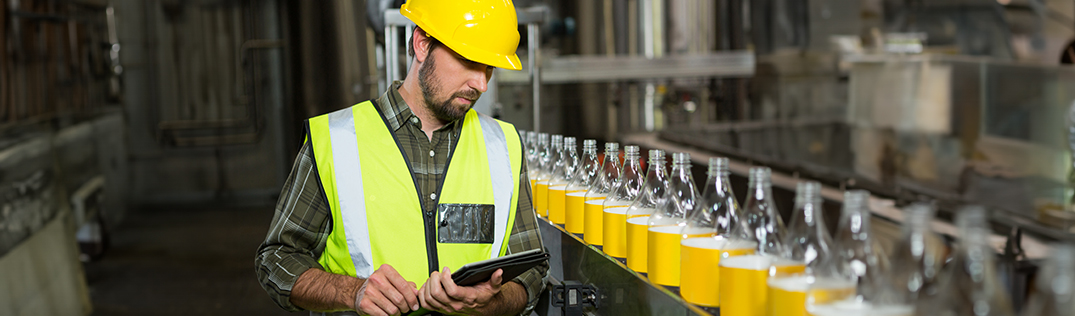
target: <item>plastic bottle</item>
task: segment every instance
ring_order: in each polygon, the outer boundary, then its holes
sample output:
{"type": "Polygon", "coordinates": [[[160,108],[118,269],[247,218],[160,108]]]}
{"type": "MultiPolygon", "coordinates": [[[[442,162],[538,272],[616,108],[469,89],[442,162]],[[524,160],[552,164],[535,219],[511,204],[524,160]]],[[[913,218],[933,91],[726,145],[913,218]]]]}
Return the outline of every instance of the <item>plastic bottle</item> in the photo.
{"type": "MultiPolygon", "coordinates": [[[[815,279],[816,270],[826,268],[832,260],[833,243],[823,222],[823,213],[822,200],[820,195],[821,185],[816,182],[798,182],[796,191],[795,206],[785,242],[787,258],[806,265],[805,273],[776,277],[769,277],[768,282],[768,300],[767,315],[805,316],[806,312],[805,306],[807,291],[815,279]]],[[[854,290],[852,286],[843,289],[847,289],[854,290]]],[[[829,288],[828,290],[838,290],[838,288],[829,288]]]]}
{"type": "Polygon", "coordinates": [[[602,223],[603,243],[602,251],[612,257],[626,258],[626,227],[627,209],[640,193],[644,180],[640,159],[639,146],[626,146],[624,162],[618,185],[612,193],[608,195],[603,205],[602,223]]]}
{"type": "Polygon", "coordinates": [[[1039,272],[1035,284],[1035,289],[1031,294],[1026,307],[1021,315],[1026,316],[1063,316],[1075,315],[1075,246],[1062,244],[1054,244],[1052,248],[1051,256],[1048,261],[1039,272]]]}
{"type": "Polygon", "coordinates": [[[765,167],[756,167],[751,169],[748,187],[748,196],[744,204],[744,211],[740,219],[740,224],[734,225],[730,237],[737,248],[744,248],[754,245],[754,253],[735,251],[743,255],[725,257],[719,262],[720,286],[720,306],[722,315],[764,315],[767,308],[767,282],[768,278],[805,272],[805,265],[801,262],[797,262],[784,257],[786,250],[784,244],[787,232],[773,201],[771,190],[771,170],[765,167]]]}
{"type": "MultiPolygon", "coordinates": [[[[680,277],[679,273],[680,265],[680,242],[688,215],[692,213],[697,205],[699,196],[690,171],[691,165],[689,154],[685,153],[673,153],[673,167],[669,176],[670,182],[670,190],[667,198],[650,217],[648,224],[647,243],[647,269],[650,281],[657,284],[668,286],[679,286],[680,277]]],[[[698,236],[707,236],[713,233],[709,232],[698,236]]]]}
{"type": "Polygon", "coordinates": [[[548,171],[555,163],[554,159],[555,152],[549,142],[549,135],[544,133],[539,133],[538,138],[538,145],[537,147],[539,151],[538,158],[540,166],[535,175],[531,177],[531,181],[535,183],[533,189],[533,206],[538,216],[543,217],[547,216],[548,186],[548,181],[552,175],[548,171]]]}
{"type": "Polygon", "coordinates": [[[859,295],[869,299],[874,298],[881,289],[888,286],[886,265],[887,258],[873,237],[871,229],[871,212],[869,208],[869,192],[864,190],[853,190],[844,192],[844,202],[838,228],[834,240],[837,259],[844,264],[840,267],[845,270],[845,274],[853,276],[857,281],[859,295]]]}
{"type": "Polygon", "coordinates": [[[603,244],[603,233],[602,229],[603,221],[603,205],[606,198],[616,186],[620,176],[619,149],[619,143],[610,142],[605,144],[605,155],[602,161],[598,178],[592,182],[590,188],[585,195],[586,203],[584,209],[584,239],[587,243],[599,246],[603,244]]]}
{"type": "Polygon", "coordinates": [[[742,254],[747,252],[752,253],[753,247],[745,249],[728,249],[730,238],[728,236],[732,223],[737,222],[738,214],[741,210],[730,185],[729,159],[725,158],[711,158],[709,162],[708,179],[701,200],[701,205],[689,219],[681,237],[681,265],[680,286],[681,294],[685,300],[693,304],[706,307],[719,307],[719,262],[722,257],[742,254]],[[697,237],[696,234],[712,231],[712,236],[697,237]]]}
{"type": "Polygon", "coordinates": [[[884,258],[872,237],[870,227],[871,213],[869,209],[869,192],[860,190],[845,192],[840,224],[834,243],[834,258],[837,263],[838,277],[818,277],[808,293],[806,308],[808,315],[829,316],[842,315],[855,316],[910,316],[914,310],[913,306],[904,302],[898,290],[883,267],[884,258]],[[854,291],[849,293],[836,287],[845,284],[854,286],[854,291]]]}
{"type": "Polygon", "coordinates": [[[936,295],[920,299],[916,307],[916,315],[961,316],[1005,316],[1014,315],[1010,299],[1000,283],[993,259],[996,253],[989,243],[990,229],[988,225],[985,209],[980,206],[968,206],[960,209],[956,215],[956,223],[959,230],[959,242],[953,257],[938,277],[936,295]]]}
{"type": "Polygon", "coordinates": [[[661,150],[650,150],[649,155],[648,170],[641,193],[627,210],[627,223],[626,227],[627,247],[627,266],[637,272],[645,273],[647,269],[647,246],[648,228],[649,218],[664,201],[669,190],[669,184],[665,166],[665,152],[661,150]]]}
{"type": "Polygon", "coordinates": [[[549,220],[556,224],[565,224],[566,201],[567,187],[579,163],[579,157],[576,150],[577,146],[575,137],[565,137],[560,162],[556,168],[549,185],[549,203],[548,207],[549,211],[549,220]]]}
{"type": "Polygon", "coordinates": [[[916,203],[906,208],[902,230],[902,235],[895,245],[891,254],[891,273],[894,285],[900,292],[903,300],[908,303],[916,302],[920,294],[933,286],[944,259],[943,248],[943,240],[932,231],[930,224],[934,215],[934,209],[931,205],[924,203],[916,203]]]}
{"type": "Polygon", "coordinates": [[[596,141],[592,139],[588,139],[583,141],[583,153],[580,164],[566,189],[565,208],[565,229],[571,233],[580,234],[584,232],[584,210],[586,199],[586,194],[589,189],[591,184],[598,176],[601,161],[598,158],[597,154],[596,141]]]}
{"type": "Polygon", "coordinates": [[[526,131],[526,148],[527,170],[527,174],[531,187],[531,192],[533,192],[536,182],[537,177],[540,172],[541,164],[539,157],[540,157],[540,151],[538,148],[538,133],[531,131],[526,131]]]}

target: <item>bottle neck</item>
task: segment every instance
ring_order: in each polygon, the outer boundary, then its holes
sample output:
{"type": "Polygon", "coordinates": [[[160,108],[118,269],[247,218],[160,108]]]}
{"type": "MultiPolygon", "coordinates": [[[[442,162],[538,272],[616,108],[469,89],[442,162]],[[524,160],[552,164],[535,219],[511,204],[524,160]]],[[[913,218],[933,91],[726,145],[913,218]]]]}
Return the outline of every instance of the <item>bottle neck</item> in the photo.
{"type": "Polygon", "coordinates": [[[600,176],[601,180],[602,190],[608,191],[615,185],[619,178],[621,173],[618,156],[618,152],[605,151],[605,158],[601,164],[601,172],[600,176]]]}
{"type": "Polygon", "coordinates": [[[857,241],[867,241],[870,228],[870,224],[869,215],[864,213],[862,210],[853,210],[845,213],[845,224],[847,225],[845,228],[851,238],[857,241]]]}
{"type": "Polygon", "coordinates": [[[640,161],[639,156],[635,155],[626,155],[624,164],[622,172],[625,176],[629,174],[641,178],[642,170],[640,161]]]}
{"type": "Polygon", "coordinates": [[[690,168],[690,163],[677,163],[672,166],[672,173],[674,176],[678,176],[691,177],[690,168]]]}
{"type": "Polygon", "coordinates": [[[716,171],[716,174],[712,174],[711,177],[712,184],[715,191],[721,194],[721,196],[725,196],[730,195],[732,191],[730,183],[730,173],[726,170],[716,171]]]}
{"type": "Polygon", "coordinates": [[[751,201],[767,201],[771,199],[771,186],[769,181],[751,180],[748,186],[749,191],[747,199],[751,201]]]}
{"type": "Polygon", "coordinates": [[[673,194],[676,194],[680,200],[685,200],[689,195],[693,203],[697,194],[697,193],[690,170],[690,163],[684,164],[675,164],[669,177],[673,191],[673,194]]]}

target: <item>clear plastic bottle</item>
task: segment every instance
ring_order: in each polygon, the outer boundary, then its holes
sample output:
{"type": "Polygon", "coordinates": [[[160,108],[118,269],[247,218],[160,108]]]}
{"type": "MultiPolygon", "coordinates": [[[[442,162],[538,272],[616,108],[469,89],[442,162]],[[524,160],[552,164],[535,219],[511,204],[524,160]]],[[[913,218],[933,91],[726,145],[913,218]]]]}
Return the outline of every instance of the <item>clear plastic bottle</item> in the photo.
{"type": "Polygon", "coordinates": [[[821,185],[817,182],[810,181],[797,183],[797,195],[795,201],[795,209],[793,213],[791,222],[788,228],[788,238],[785,243],[790,259],[805,262],[808,274],[821,258],[828,258],[832,255],[833,242],[824,223],[823,208],[821,196],[821,185]]]}
{"type": "Polygon", "coordinates": [[[641,165],[639,146],[625,146],[624,162],[618,184],[614,191],[608,195],[603,205],[602,223],[603,243],[602,251],[611,257],[626,258],[626,216],[627,209],[637,197],[642,188],[644,177],[641,165]]]}
{"type": "Polygon", "coordinates": [[[1075,315],[1075,246],[1062,244],[1053,244],[1051,255],[1046,264],[1038,273],[1035,284],[1035,289],[1031,294],[1026,306],[1021,315],[1026,316],[1066,316],[1075,315]]]}
{"type": "Polygon", "coordinates": [[[785,242],[787,258],[806,265],[806,270],[801,274],[773,277],[768,278],[768,315],[789,315],[802,316],[806,314],[805,306],[806,292],[812,282],[816,270],[831,262],[833,243],[823,222],[822,207],[822,200],[820,194],[821,187],[818,182],[798,182],[796,191],[795,206],[785,242]]]}
{"type": "Polygon", "coordinates": [[[599,246],[603,244],[603,205],[606,198],[616,186],[620,176],[619,147],[618,143],[610,142],[605,144],[605,155],[601,165],[598,177],[591,185],[585,196],[586,202],[584,209],[584,239],[587,243],[599,246]]]}
{"type": "Polygon", "coordinates": [[[754,253],[735,251],[743,255],[721,258],[719,263],[720,287],[720,302],[721,314],[736,315],[764,315],[767,307],[767,282],[768,278],[805,272],[805,265],[801,262],[794,261],[785,257],[784,240],[788,234],[774,202],[771,191],[771,170],[765,167],[755,167],[750,170],[747,199],[744,203],[744,210],[738,225],[734,225],[730,237],[732,245],[727,249],[740,249],[754,245],[754,253]]]}
{"type": "Polygon", "coordinates": [[[645,273],[648,267],[647,258],[647,242],[649,217],[655,212],[657,207],[663,203],[670,188],[665,166],[666,162],[664,151],[655,149],[649,151],[649,158],[648,169],[643,188],[639,195],[627,210],[627,224],[626,228],[627,246],[627,263],[628,267],[638,272],[645,273]]]}
{"type": "MultiPolygon", "coordinates": [[[[669,176],[670,190],[666,199],[650,217],[648,225],[647,242],[647,269],[650,281],[657,284],[668,286],[679,286],[680,278],[680,243],[682,235],[688,216],[694,212],[699,200],[699,195],[693,181],[689,153],[673,153],[673,167],[669,176]]],[[[713,234],[709,232],[697,236],[707,236],[713,234]]]]}
{"type": "Polygon", "coordinates": [[[541,165],[540,156],[540,151],[538,148],[538,133],[529,130],[526,134],[526,148],[527,170],[527,175],[530,182],[532,192],[533,192],[537,177],[540,172],[541,165]]]}
{"type": "Polygon", "coordinates": [[[985,209],[980,206],[968,206],[960,209],[956,215],[956,223],[959,230],[959,242],[953,257],[938,276],[936,296],[921,299],[916,307],[916,315],[961,316],[1005,316],[1014,315],[1010,299],[1001,284],[993,259],[996,253],[989,243],[990,232],[985,209]]]}
{"type": "Polygon", "coordinates": [[[914,310],[913,306],[904,302],[894,284],[882,267],[883,256],[872,237],[870,229],[871,213],[868,206],[869,192],[855,189],[844,193],[844,203],[837,236],[834,241],[834,258],[837,263],[835,277],[831,277],[823,270],[815,271],[819,276],[812,285],[807,297],[806,311],[811,315],[827,316],[834,315],[865,316],[910,316],[914,310]],[[854,291],[845,291],[838,287],[842,285],[853,285],[854,291]]]}
{"type": "Polygon", "coordinates": [[[560,162],[558,163],[549,185],[548,201],[549,220],[556,224],[564,224],[565,220],[566,198],[567,186],[579,162],[579,157],[576,150],[577,146],[575,137],[565,137],[560,162]]]}
{"type": "Polygon", "coordinates": [[[908,303],[915,303],[918,299],[919,295],[933,286],[944,259],[943,249],[944,245],[940,237],[933,233],[930,224],[934,216],[934,209],[931,205],[924,203],[916,203],[906,208],[902,230],[902,236],[895,245],[891,254],[892,279],[903,300],[908,303]]]}
{"type": "Polygon", "coordinates": [[[583,153],[580,164],[567,187],[565,202],[565,229],[571,233],[580,234],[584,232],[584,210],[586,199],[586,194],[589,189],[591,184],[598,176],[601,161],[598,159],[596,141],[592,139],[588,139],[583,141],[583,153]]]}
{"type": "Polygon", "coordinates": [[[553,166],[554,162],[553,157],[555,153],[549,143],[549,135],[544,133],[538,133],[538,155],[539,167],[535,174],[531,175],[530,180],[535,183],[532,190],[533,204],[534,209],[538,216],[542,217],[547,216],[548,186],[548,182],[550,175],[547,170],[553,166]]]}
{"type": "MultiPolygon", "coordinates": [[[[831,316],[858,315],[865,316],[874,315],[869,313],[871,304],[856,300],[856,282],[853,276],[840,273],[842,263],[837,260],[834,255],[827,258],[819,258],[811,268],[811,273],[785,278],[778,278],[769,283],[770,289],[769,297],[770,303],[768,311],[768,315],[818,315],[831,316]],[[798,292],[805,289],[805,295],[798,292]]],[[[876,308],[878,316],[907,316],[908,308],[904,307],[901,313],[890,314],[885,311],[901,311],[890,307],[876,308]]]]}
{"type": "Polygon", "coordinates": [[[844,192],[844,202],[837,232],[834,241],[837,259],[844,264],[841,267],[845,274],[852,275],[858,282],[858,294],[866,299],[873,299],[879,291],[888,285],[886,264],[888,260],[871,233],[871,212],[869,208],[869,192],[864,190],[853,190],[844,192]]]}
{"type": "Polygon", "coordinates": [[[740,210],[730,185],[729,159],[721,157],[709,159],[708,179],[701,200],[701,204],[689,218],[681,236],[681,265],[680,286],[681,294],[686,301],[703,307],[719,307],[719,272],[717,268],[722,257],[754,252],[752,247],[745,249],[726,249],[729,244],[728,234],[732,224],[737,221],[740,210]],[[712,236],[696,236],[708,233],[712,236]]]}

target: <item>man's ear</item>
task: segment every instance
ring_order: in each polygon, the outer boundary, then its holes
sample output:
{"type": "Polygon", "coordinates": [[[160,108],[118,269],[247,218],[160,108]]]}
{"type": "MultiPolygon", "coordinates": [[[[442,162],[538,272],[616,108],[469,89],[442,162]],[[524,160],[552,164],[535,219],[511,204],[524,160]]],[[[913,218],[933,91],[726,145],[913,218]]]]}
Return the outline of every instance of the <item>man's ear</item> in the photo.
{"type": "Polygon", "coordinates": [[[425,32],[419,27],[415,27],[412,36],[412,43],[416,61],[420,63],[424,62],[428,55],[430,42],[425,32]]]}

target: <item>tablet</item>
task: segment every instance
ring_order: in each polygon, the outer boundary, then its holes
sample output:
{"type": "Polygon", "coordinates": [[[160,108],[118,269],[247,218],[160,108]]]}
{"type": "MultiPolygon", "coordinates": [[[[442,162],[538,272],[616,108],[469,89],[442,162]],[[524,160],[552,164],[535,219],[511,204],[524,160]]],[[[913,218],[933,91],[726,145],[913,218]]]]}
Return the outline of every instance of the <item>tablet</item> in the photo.
{"type": "Polygon", "coordinates": [[[549,255],[539,248],[527,251],[482,261],[467,264],[456,271],[452,273],[452,279],[457,285],[464,286],[470,286],[487,281],[497,269],[503,269],[502,279],[504,283],[508,282],[521,274],[547,260],[549,255]]]}

